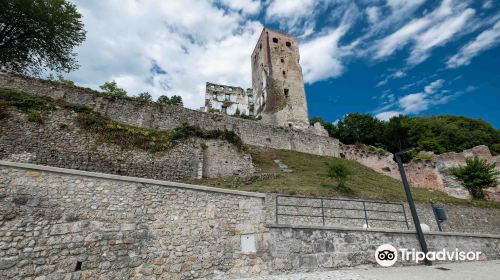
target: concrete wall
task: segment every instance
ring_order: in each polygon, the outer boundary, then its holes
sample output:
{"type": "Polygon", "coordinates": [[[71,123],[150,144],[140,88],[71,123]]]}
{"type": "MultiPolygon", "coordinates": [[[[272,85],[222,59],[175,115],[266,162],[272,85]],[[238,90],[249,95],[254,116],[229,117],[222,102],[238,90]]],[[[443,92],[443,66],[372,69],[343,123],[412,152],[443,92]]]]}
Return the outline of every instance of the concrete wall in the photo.
{"type": "Polygon", "coordinates": [[[50,114],[44,124],[40,124],[27,121],[25,115],[11,108],[8,118],[4,119],[0,122],[0,159],[22,162],[26,162],[59,167],[147,178],[167,180],[189,179],[205,177],[214,177],[238,175],[245,176],[254,173],[254,168],[251,156],[227,142],[218,140],[188,139],[166,151],[154,152],[131,147],[126,148],[100,140],[99,136],[94,133],[81,130],[74,122],[76,115],[67,111],[59,110],[50,114]]]}
{"type": "Polygon", "coordinates": [[[87,105],[96,111],[117,121],[140,127],[171,129],[185,123],[196,125],[206,129],[228,129],[236,132],[246,144],[279,149],[291,150],[313,154],[339,157],[339,141],[330,137],[315,135],[316,130],[312,128],[306,132],[268,125],[258,121],[242,119],[219,114],[213,114],[192,110],[178,106],[160,106],[153,104],[144,104],[130,100],[114,99],[106,97],[98,92],[89,89],[77,87],[68,87],[55,82],[51,82],[17,75],[0,72],[0,87],[15,89],[34,94],[64,100],[70,103],[87,105]]]}
{"type": "Polygon", "coordinates": [[[21,164],[23,168],[0,161],[0,279],[46,276],[42,279],[66,279],[72,275],[81,279],[190,279],[223,273],[243,275],[259,273],[266,268],[260,251],[265,251],[264,196],[257,193],[248,193],[175,183],[70,170],[21,164]],[[243,234],[255,234],[257,253],[245,253],[241,251],[240,239],[243,234]],[[76,273],[77,262],[81,262],[81,271],[76,273]]]}
{"type": "MultiPolygon", "coordinates": [[[[271,237],[270,250],[271,262],[268,268],[274,271],[291,271],[327,269],[375,263],[374,253],[377,247],[383,244],[391,244],[397,249],[401,248],[421,250],[414,232],[390,231],[365,231],[331,228],[304,227],[270,226],[271,237]]],[[[474,235],[436,234],[426,234],[426,240],[430,251],[436,251],[444,249],[451,251],[458,249],[462,251],[481,251],[481,260],[500,258],[500,236],[474,235]]],[[[398,261],[397,265],[413,264],[398,261]]]]}

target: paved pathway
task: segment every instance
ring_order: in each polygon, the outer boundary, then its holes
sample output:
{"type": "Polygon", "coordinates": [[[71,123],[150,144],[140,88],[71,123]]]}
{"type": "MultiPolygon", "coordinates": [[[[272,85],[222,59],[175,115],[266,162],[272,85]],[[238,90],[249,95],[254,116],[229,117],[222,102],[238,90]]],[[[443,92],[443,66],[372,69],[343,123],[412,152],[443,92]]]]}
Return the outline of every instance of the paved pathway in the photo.
{"type": "Polygon", "coordinates": [[[500,260],[463,263],[437,264],[430,266],[417,266],[395,267],[388,268],[374,267],[365,268],[343,269],[322,272],[300,273],[281,275],[276,275],[247,278],[241,278],[237,280],[334,280],[400,280],[407,279],[411,280],[415,279],[434,280],[444,280],[448,279],[459,280],[495,280],[500,279],[500,260]]]}

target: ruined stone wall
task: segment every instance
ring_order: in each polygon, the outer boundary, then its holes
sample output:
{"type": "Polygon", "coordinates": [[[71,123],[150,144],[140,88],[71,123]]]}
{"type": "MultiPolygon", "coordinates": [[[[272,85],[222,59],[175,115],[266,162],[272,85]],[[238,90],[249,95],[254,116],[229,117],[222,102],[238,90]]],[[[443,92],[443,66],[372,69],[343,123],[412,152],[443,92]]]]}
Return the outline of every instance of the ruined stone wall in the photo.
{"type": "MultiPolygon", "coordinates": [[[[414,159],[405,165],[405,170],[409,183],[414,186],[437,190],[458,198],[471,198],[470,194],[455,177],[450,174],[450,168],[461,166],[465,164],[465,158],[470,157],[477,156],[489,162],[495,162],[499,156],[493,158],[487,146],[481,145],[464,151],[460,153],[447,153],[439,155],[435,155],[430,159],[414,159]]],[[[342,145],[341,151],[341,156],[347,159],[354,160],[378,172],[396,179],[401,180],[400,174],[397,165],[393,160],[393,155],[389,153],[381,153],[376,151],[372,151],[367,148],[359,148],[353,145],[342,145]]],[[[485,192],[489,199],[500,201],[500,184],[499,186],[486,189],[485,192]]],[[[497,164],[497,169],[500,169],[500,164],[497,164]]]]}
{"type": "Polygon", "coordinates": [[[254,173],[254,168],[250,154],[238,150],[234,145],[224,141],[216,140],[190,139],[179,144],[166,151],[154,152],[131,147],[123,147],[101,141],[95,133],[81,130],[74,124],[75,114],[62,110],[56,111],[50,115],[43,125],[27,121],[25,115],[12,109],[8,117],[0,121],[0,159],[12,161],[25,162],[67,168],[92,171],[138,177],[168,180],[189,179],[205,177],[213,177],[237,175],[245,176],[254,173]]]}
{"type": "Polygon", "coordinates": [[[35,278],[43,275],[48,279],[149,279],[192,279],[222,273],[242,275],[257,274],[266,269],[263,259],[265,253],[264,200],[263,195],[151,180],[116,176],[38,166],[26,169],[0,163],[0,279],[35,278]],[[242,234],[251,234],[255,236],[257,252],[243,254],[240,243],[242,234]]]}
{"type": "MultiPolygon", "coordinates": [[[[327,269],[359,265],[376,264],[374,254],[377,247],[383,244],[392,244],[396,249],[403,248],[421,250],[415,232],[387,231],[370,231],[327,229],[323,229],[315,227],[308,227],[270,226],[271,241],[270,246],[271,263],[268,268],[274,271],[289,271],[327,269]]],[[[480,260],[500,259],[500,236],[473,236],[449,234],[426,234],[426,241],[430,252],[445,249],[449,251],[480,251],[480,260]]],[[[416,264],[398,260],[396,265],[416,264]]]]}
{"type": "Polygon", "coordinates": [[[314,130],[304,132],[265,124],[258,121],[246,120],[219,114],[213,114],[201,112],[177,106],[161,106],[153,104],[143,104],[132,100],[112,99],[92,90],[78,87],[68,87],[57,83],[0,72],[0,87],[15,89],[30,93],[64,100],[70,103],[87,105],[96,111],[117,121],[140,127],[166,129],[171,129],[177,127],[183,123],[187,123],[207,129],[227,129],[236,132],[246,144],[279,149],[291,150],[318,155],[333,156],[339,156],[339,141],[330,137],[314,135],[314,130]]]}
{"type": "Polygon", "coordinates": [[[225,85],[209,83],[207,81],[206,86],[204,112],[210,112],[210,110],[214,109],[229,115],[233,115],[238,112],[242,115],[253,116],[254,114],[252,107],[253,105],[253,96],[252,89],[247,89],[246,91],[240,87],[229,86],[225,85]]]}

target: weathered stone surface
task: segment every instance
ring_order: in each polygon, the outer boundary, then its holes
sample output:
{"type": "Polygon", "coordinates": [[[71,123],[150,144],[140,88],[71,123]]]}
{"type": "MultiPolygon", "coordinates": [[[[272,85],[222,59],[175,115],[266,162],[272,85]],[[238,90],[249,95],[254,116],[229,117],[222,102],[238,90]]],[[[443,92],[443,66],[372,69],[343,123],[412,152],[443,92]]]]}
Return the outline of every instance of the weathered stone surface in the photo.
{"type": "MultiPolygon", "coordinates": [[[[437,190],[458,198],[467,199],[471,198],[470,194],[455,177],[450,174],[450,168],[461,166],[465,164],[465,158],[470,157],[477,156],[489,162],[495,162],[497,158],[492,156],[487,146],[481,145],[464,151],[460,153],[447,153],[435,156],[430,159],[415,159],[405,165],[405,171],[409,182],[413,185],[419,187],[437,190]]],[[[393,160],[393,155],[389,153],[384,154],[367,148],[362,148],[351,145],[342,145],[342,156],[348,159],[354,160],[378,172],[399,180],[401,179],[397,165],[393,160]]],[[[500,201],[500,183],[499,185],[485,190],[486,196],[490,199],[500,201]]],[[[497,164],[497,169],[500,170],[500,164],[497,164]]]]}
{"type": "Polygon", "coordinates": [[[256,233],[259,251],[265,252],[267,244],[263,242],[264,228],[264,202],[262,197],[248,196],[139,183],[121,180],[113,180],[1,166],[0,171],[0,206],[8,205],[18,214],[10,220],[0,219],[0,279],[25,277],[47,279],[65,279],[75,273],[81,273],[80,279],[192,279],[196,277],[209,277],[215,269],[227,273],[256,274],[267,270],[262,254],[251,258],[240,252],[240,234],[256,233]],[[73,220],[67,221],[67,212],[73,213],[73,220]],[[254,269],[257,259],[261,265],[254,269]],[[78,266],[80,261],[80,272],[74,272],[78,266]],[[36,199],[39,203],[29,203],[36,199]],[[36,236],[30,233],[39,232],[36,236]]]}
{"type": "MultiPolygon", "coordinates": [[[[74,123],[74,115],[65,111],[57,111],[50,115],[48,120],[42,125],[26,121],[25,116],[19,113],[11,112],[9,118],[3,120],[0,124],[0,159],[40,164],[59,167],[147,178],[168,180],[191,179],[206,177],[230,176],[234,175],[247,176],[255,172],[251,156],[225,141],[215,140],[191,139],[177,145],[171,149],[163,152],[153,152],[132,148],[125,149],[115,144],[101,143],[96,134],[80,130],[74,123]],[[67,126],[63,129],[59,128],[61,123],[67,126]]],[[[24,175],[30,177],[40,177],[40,172],[30,171],[24,175]]],[[[28,203],[36,203],[35,200],[28,203]]]]}
{"type": "Polygon", "coordinates": [[[274,126],[257,121],[249,120],[218,114],[212,114],[193,110],[177,106],[159,106],[126,100],[108,98],[97,92],[89,89],[78,87],[69,87],[56,83],[18,75],[0,72],[0,87],[14,89],[42,96],[48,96],[55,99],[61,99],[70,103],[86,105],[116,121],[140,127],[167,129],[172,129],[186,123],[199,126],[206,129],[232,130],[240,136],[244,143],[251,145],[290,150],[320,155],[339,156],[339,140],[328,137],[316,135],[312,132],[274,126]]]}

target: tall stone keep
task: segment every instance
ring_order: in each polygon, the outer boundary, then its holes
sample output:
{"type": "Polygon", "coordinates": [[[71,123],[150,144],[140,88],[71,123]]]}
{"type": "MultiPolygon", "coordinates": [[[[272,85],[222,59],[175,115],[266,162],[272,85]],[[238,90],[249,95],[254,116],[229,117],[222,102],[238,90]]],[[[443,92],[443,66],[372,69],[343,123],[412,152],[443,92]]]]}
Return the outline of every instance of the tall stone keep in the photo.
{"type": "Polygon", "coordinates": [[[302,71],[299,61],[300,57],[298,43],[296,37],[277,31],[266,28],[264,28],[256,45],[251,57],[252,73],[252,85],[254,94],[255,112],[257,116],[261,116],[263,121],[271,124],[302,129],[309,127],[309,124],[302,71]]]}

